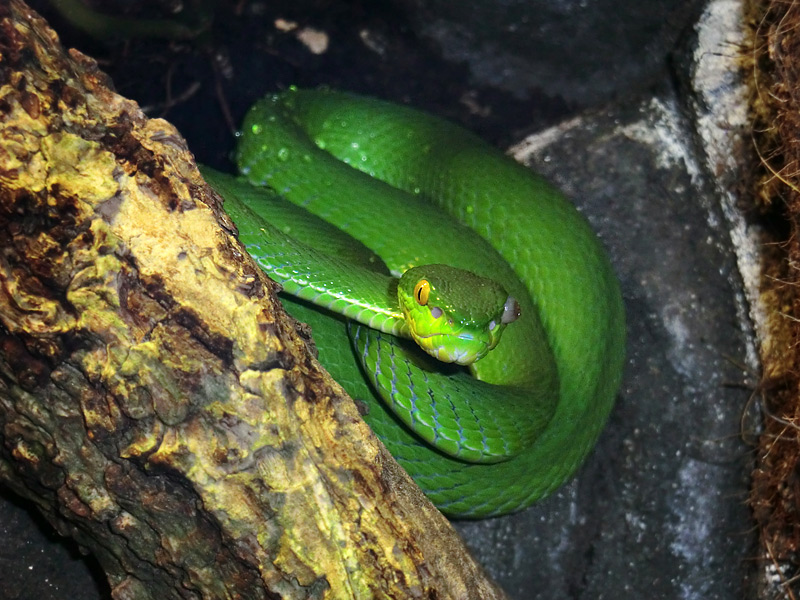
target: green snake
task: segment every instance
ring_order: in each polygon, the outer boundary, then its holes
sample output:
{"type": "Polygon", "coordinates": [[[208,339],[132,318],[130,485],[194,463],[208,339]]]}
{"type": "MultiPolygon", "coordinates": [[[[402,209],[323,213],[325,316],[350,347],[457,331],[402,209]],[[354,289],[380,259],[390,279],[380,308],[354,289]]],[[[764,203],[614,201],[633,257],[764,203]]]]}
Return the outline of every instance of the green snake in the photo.
{"type": "Polygon", "coordinates": [[[310,323],[321,362],[352,397],[366,404],[365,419],[433,503],[451,517],[478,518],[517,511],[550,493],[572,475],[595,444],[614,402],[624,361],[625,327],[621,292],[606,254],[586,221],[556,188],[469,132],[446,121],[402,106],[332,90],[292,90],[260,100],[247,114],[236,154],[240,178],[204,169],[207,181],[220,193],[249,253],[283,288],[284,305],[300,320],[310,323]],[[468,367],[437,361],[404,338],[414,335],[431,354],[468,367]]]}

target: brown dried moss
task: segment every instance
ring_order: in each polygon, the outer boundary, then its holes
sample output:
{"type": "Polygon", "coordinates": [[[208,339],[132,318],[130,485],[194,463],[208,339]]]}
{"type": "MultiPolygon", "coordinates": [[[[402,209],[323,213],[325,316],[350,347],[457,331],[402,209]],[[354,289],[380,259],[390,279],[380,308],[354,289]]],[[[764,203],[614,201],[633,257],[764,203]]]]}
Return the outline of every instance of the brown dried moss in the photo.
{"type": "Polygon", "coordinates": [[[753,95],[754,143],[761,159],[755,193],[765,211],[774,216],[780,241],[766,248],[762,296],[770,310],[767,335],[762,343],[764,427],[757,449],[757,465],[754,473],[751,500],[765,555],[775,568],[776,575],[788,598],[796,597],[797,582],[792,582],[794,572],[800,567],[800,313],[800,153],[800,3],[773,0],[765,3],[753,3],[750,7],[753,37],[750,67],[753,95]]]}

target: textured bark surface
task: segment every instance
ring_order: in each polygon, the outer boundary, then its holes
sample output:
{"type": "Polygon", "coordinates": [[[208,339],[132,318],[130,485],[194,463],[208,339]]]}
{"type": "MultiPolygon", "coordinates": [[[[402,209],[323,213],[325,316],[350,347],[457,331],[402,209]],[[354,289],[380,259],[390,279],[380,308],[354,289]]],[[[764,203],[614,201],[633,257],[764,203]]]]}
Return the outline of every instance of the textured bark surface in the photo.
{"type": "Polygon", "coordinates": [[[499,598],[503,593],[487,580],[446,520],[429,504],[369,431],[352,403],[315,362],[305,332],[285,316],[274,295],[275,287],[246,256],[215,194],[205,185],[182,138],[166,121],[145,118],[136,104],[117,95],[91,58],[61,49],[56,36],[22,1],[0,2],[0,480],[36,505],[61,533],[72,536],[95,553],[106,571],[116,599],[221,598],[499,598]]]}

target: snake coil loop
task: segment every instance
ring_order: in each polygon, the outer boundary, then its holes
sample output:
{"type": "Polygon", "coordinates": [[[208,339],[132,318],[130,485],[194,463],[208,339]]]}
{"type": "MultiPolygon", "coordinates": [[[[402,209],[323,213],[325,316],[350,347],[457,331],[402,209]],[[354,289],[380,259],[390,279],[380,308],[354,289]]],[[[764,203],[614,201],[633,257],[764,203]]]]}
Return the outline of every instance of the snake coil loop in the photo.
{"type": "MultiPolygon", "coordinates": [[[[221,193],[249,251],[288,292],[317,302],[362,324],[348,326],[360,365],[355,362],[340,321],[286,300],[291,310],[312,325],[321,360],[353,396],[371,404],[366,419],[401,464],[442,511],[453,516],[480,517],[516,511],[551,492],[573,474],[593,446],[606,421],[621,380],[625,340],[624,312],[619,287],[605,252],[584,219],[557,189],[464,129],[408,108],[344,93],[295,89],[260,100],[247,115],[237,156],[240,171],[252,185],[268,187],[322,219],[310,229],[309,241],[333,244],[311,253],[297,250],[281,236],[265,242],[266,221],[275,221],[282,209],[259,209],[264,200],[221,178],[210,178],[221,193]],[[408,293],[417,308],[433,305],[422,339],[440,337],[440,328],[451,324],[460,342],[473,342],[471,327],[498,293],[476,280],[448,282],[452,293],[469,297],[463,320],[452,317],[429,273],[406,290],[379,270],[361,272],[330,259],[350,253],[351,241],[334,242],[333,225],[379,256],[391,272],[399,274],[422,265],[446,264],[502,285],[501,311],[486,321],[490,333],[506,329],[501,341],[478,342],[488,354],[470,366],[473,375],[427,367],[393,335],[408,335],[411,327],[387,290],[408,293]]],[[[459,362],[461,350],[446,349],[444,358],[459,362]]],[[[289,225],[291,231],[303,231],[309,219],[289,225]]],[[[354,259],[366,265],[373,259],[354,259]]]]}

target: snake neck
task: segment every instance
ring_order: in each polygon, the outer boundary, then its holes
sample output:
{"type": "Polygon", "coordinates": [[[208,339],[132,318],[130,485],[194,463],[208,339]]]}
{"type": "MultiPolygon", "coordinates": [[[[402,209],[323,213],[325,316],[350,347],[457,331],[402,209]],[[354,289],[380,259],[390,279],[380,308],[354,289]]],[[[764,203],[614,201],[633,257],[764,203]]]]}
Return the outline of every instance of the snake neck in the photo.
{"type": "Polygon", "coordinates": [[[267,189],[258,189],[237,178],[203,167],[203,175],[224,198],[225,209],[237,225],[240,240],[262,269],[283,288],[283,294],[295,297],[382,332],[408,338],[410,334],[407,323],[397,301],[397,279],[389,274],[385,264],[363,244],[309,212],[288,202],[267,189]]]}

